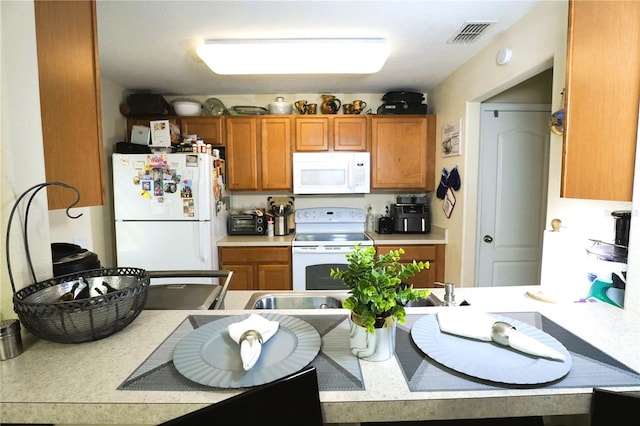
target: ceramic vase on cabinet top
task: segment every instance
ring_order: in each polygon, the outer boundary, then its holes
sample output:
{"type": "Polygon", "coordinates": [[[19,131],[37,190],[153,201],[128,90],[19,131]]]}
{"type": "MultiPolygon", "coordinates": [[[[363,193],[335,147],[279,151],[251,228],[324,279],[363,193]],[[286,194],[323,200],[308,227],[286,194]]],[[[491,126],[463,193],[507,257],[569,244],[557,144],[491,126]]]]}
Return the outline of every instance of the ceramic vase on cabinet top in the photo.
{"type": "Polygon", "coordinates": [[[323,101],[321,105],[321,110],[322,114],[336,114],[340,109],[341,105],[341,101],[332,95],[322,95],[321,97],[323,101]]]}
{"type": "Polygon", "coordinates": [[[276,115],[288,115],[292,114],[292,105],[285,102],[283,97],[277,97],[275,102],[269,104],[268,106],[269,114],[276,115]]]}

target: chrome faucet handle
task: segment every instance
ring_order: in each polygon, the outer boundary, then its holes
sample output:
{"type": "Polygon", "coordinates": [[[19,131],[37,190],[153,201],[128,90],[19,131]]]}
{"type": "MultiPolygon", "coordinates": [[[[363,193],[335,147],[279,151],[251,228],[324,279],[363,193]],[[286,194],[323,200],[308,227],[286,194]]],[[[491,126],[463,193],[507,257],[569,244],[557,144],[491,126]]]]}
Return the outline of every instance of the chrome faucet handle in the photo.
{"type": "Polygon", "coordinates": [[[444,301],[444,305],[447,306],[456,306],[454,291],[455,288],[453,283],[447,283],[437,282],[436,280],[435,284],[443,286],[445,290],[444,301]]]}

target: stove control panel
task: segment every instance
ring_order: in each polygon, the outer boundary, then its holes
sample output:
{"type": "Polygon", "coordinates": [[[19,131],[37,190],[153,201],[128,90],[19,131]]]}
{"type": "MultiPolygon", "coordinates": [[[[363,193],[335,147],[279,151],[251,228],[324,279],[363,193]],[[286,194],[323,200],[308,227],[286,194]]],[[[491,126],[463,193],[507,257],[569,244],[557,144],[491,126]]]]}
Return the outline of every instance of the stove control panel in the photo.
{"type": "Polygon", "coordinates": [[[338,207],[333,208],[318,208],[298,209],[295,213],[295,220],[296,224],[301,223],[364,223],[366,219],[366,214],[364,209],[338,207]]]}

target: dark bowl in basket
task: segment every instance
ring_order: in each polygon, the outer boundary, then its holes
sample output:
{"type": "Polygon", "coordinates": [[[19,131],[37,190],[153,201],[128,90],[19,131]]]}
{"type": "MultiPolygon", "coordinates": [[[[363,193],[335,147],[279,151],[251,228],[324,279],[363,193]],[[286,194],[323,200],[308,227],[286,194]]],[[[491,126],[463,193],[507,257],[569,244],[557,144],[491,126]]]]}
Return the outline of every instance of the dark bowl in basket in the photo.
{"type": "Polygon", "coordinates": [[[136,268],[105,268],[77,272],[29,285],[14,294],[14,309],[18,316],[22,325],[33,334],[42,339],[62,343],[78,343],[105,338],[126,327],[139,315],[146,302],[150,280],[148,271],[136,268]],[[71,301],[57,301],[63,294],[69,292],[78,281],[86,281],[92,290],[90,297],[71,301]],[[108,283],[112,292],[107,292],[103,283],[108,283]],[[105,294],[100,295],[96,287],[105,294]]]}

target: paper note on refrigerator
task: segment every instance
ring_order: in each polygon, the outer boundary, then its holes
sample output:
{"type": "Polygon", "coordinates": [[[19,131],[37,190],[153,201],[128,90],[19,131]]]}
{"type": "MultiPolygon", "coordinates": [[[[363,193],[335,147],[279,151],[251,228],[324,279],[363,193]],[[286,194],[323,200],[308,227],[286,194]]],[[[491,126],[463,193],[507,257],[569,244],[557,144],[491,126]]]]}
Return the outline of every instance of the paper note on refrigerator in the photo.
{"type": "Polygon", "coordinates": [[[151,203],[151,214],[154,216],[170,216],[172,208],[172,200],[163,199],[161,202],[158,198],[154,198],[151,203]]]}

